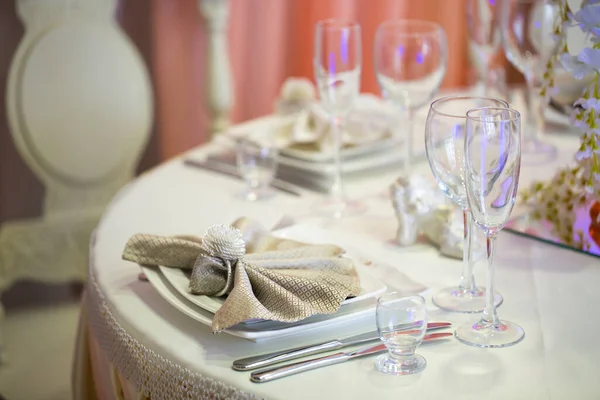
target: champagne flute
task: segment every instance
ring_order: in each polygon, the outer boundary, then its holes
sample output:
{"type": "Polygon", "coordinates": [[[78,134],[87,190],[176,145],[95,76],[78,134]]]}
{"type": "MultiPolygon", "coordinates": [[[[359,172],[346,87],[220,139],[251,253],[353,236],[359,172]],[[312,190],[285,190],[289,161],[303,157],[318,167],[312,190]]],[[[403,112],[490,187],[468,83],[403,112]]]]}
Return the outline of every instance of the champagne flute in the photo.
{"type": "Polygon", "coordinates": [[[455,334],[458,340],[466,344],[483,348],[511,346],[524,338],[524,329],[517,324],[499,319],[493,295],[494,279],[494,267],[493,263],[495,239],[510,217],[515,201],[518,185],[521,158],[520,115],[516,110],[504,108],[484,107],[467,111],[467,136],[465,142],[465,177],[467,198],[475,223],[485,231],[487,244],[487,286],[486,305],[481,318],[476,324],[467,324],[458,327],[455,334]]]}
{"type": "Polygon", "coordinates": [[[330,117],[332,129],[333,148],[333,159],[335,167],[334,177],[328,199],[314,206],[317,212],[338,218],[345,216],[354,215],[364,212],[366,208],[363,203],[349,199],[345,193],[342,176],[342,162],[340,153],[342,145],[341,132],[343,124],[354,103],[360,91],[361,57],[361,33],[360,26],[354,22],[331,19],[317,22],[315,32],[314,69],[315,77],[321,104],[330,117]]]}
{"type": "MultiPolygon", "coordinates": [[[[467,199],[464,177],[464,142],[466,134],[466,114],[468,110],[478,106],[509,107],[505,101],[493,98],[452,96],[439,99],[431,104],[426,123],[425,139],[427,158],[433,174],[441,190],[456,204],[462,209],[464,222],[463,261],[462,275],[458,286],[445,288],[433,294],[433,301],[438,307],[450,311],[470,313],[481,312],[485,305],[485,288],[476,285],[473,273],[474,262],[472,252],[472,240],[474,229],[467,199]]],[[[502,296],[495,293],[495,303],[501,304],[502,296]]]]}
{"type": "Polygon", "coordinates": [[[413,118],[415,110],[429,103],[437,92],[445,75],[447,63],[447,41],[444,29],[436,23],[418,20],[393,20],[381,23],[376,34],[374,56],[374,63],[377,79],[384,97],[388,99],[407,116],[408,122],[405,145],[404,170],[408,175],[412,164],[413,118]]]}
{"type": "Polygon", "coordinates": [[[547,64],[555,53],[557,44],[553,37],[554,23],[560,12],[559,6],[554,0],[504,0],[501,4],[501,34],[504,50],[507,58],[525,77],[527,84],[526,98],[527,102],[527,134],[522,139],[522,152],[527,155],[527,162],[538,163],[550,161],[556,156],[556,147],[541,140],[545,129],[545,120],[544,113],[549,101],[549,93],[541,94],[543,82],[543,76],[547,64]]]}

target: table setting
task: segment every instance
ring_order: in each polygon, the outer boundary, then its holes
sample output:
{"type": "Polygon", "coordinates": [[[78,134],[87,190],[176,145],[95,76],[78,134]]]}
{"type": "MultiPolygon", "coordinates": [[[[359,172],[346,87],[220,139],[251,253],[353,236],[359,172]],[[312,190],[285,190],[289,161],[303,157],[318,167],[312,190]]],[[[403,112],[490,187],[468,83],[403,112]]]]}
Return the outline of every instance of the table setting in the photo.
{"type": "Polygon", "coordinates": [[[79,337],[92,350],[89,357],[81,349],[75,357],[84,368],[74,374],[74,397],[88,391],[86,376],[102,377],[101,364],[110,370],[112,391],[154,399],[195,398],[394,398],[400,395],[416,398],[521,398],[525,399],[598,398],[596,334],[599,321],[589,316],[599,309],[600,295],[595,283],[600,277],[598,138],[594,116],[600,67],[567,46],[569,28],[593,33],[600,5],[590,1],[576,11],[570,1],[522,0],[511,2],[468,1],[469,40],[483,67],[478,68],[482,90],[440,91],[448,60],[448,44],[443,28],[433,22],[414,20],[385,21],[377,30],[372,60],[383,97],[360,93],[361,64],[372,58],[362,54],[360,25],[352,21],[322,20],[315,25],[315,84],[305,78],[290,78],[283,84],[274,115],[232,126],[209,143],[165,163],[124,188],[109,206],[90,244],[90,267],[79,337]],[[558,101],[564,70],[584,80],[595,74],[569,111],[577,132],[564,114],[546,109],[550,101],[558,101]],[[490,65],[491,55],[501,47],[527,78],[527,92],[510,90],[490,65]],[[524,45],[516,28],[533,36],[524,45]],[[525,27],[510,22],[527,15],[525,27]]]}

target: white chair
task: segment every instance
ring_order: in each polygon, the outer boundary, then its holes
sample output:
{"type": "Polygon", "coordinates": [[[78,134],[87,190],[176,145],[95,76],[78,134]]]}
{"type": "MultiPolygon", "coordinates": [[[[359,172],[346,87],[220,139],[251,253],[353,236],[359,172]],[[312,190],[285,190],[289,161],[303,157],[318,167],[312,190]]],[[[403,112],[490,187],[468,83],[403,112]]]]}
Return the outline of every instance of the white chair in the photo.
{"type": "Polygon", "coordinates": [[[138,52],[113,19],[116,8],[116,0],[16,0],[18,14],[24,23],[26,31],[12,62],[6,95],[7,111],[12,138],[20,155],[46,188],[42,216],[34,219],[7,222],[0,227],[0,292],[18,279],[26,278],[49,282],[60,282],[85,279],[90,235],[107,203],[122,186],[133,177],[140,157],[149,137],[153,116],[153,102],[151,86],[146,68],[138,52]]]}

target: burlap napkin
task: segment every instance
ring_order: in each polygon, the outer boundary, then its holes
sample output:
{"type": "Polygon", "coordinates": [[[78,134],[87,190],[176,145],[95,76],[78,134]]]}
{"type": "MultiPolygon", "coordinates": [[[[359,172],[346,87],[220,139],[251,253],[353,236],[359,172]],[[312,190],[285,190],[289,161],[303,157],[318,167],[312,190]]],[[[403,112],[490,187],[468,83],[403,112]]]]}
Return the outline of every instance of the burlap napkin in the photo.
{"type": "Polygon", "coordinates": [[[258,319],[286,322],[295,322],[316,314],[331,314],[336,312],[347,297],[356,296],[360,291],[360,283],[352,260],[342,257],[343,249],[333,245],[312,245],[292,240],[274,237],[259,224],[243,217],[230,226],[220,225],[211,227],[203,238],[188,236],[166,237],[138,233],[129,239],[123,253],[123,259],[145,265],[163,266],[191,270],[190,289],[193,294],[213,296],[228,296],[221,308],[215,313],[212,324],[212,332],[217,332],[247,320],[258,319]]]}

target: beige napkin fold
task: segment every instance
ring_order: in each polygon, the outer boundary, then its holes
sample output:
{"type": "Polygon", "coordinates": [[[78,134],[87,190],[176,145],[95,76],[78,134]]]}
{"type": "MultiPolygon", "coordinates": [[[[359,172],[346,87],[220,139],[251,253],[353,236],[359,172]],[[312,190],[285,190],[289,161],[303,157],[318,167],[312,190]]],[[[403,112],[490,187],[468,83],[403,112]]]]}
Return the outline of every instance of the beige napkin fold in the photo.
{"type": "MultiPolygon", "coordinates": [[[[387,104],[373,96],[363,95],[347,118],[342,131],[342,146],[347,148],[359,146],[390,138],[394,135],[394,130],[396,126],[394,115],[387,104]]],[[[330,117],[318,103],[313,103],[296,114],[296,118],[288,126],[284,126],[277,134],[277,140],[282,148],[288,148],[319,152],[329,152],[334,144],[330,117]]]]}
{"type": "Polygon", "coordinates": [[[212,332],[217,332],[247,320],[258,319],[286,322],[295,322],[316,314],[334,314],[346,298],[358,295],[360,291],[360,283],[352,260],[342,257],[344,250],[334,245],[312,245],[292,240],[274,237],[257,222],[246,218],[240,218],[230,226],[218,225],[211,227],[203,238],[188,236],[166,237],[139,233],[129,239],[123,252],[123,259],[145,265],[163,266],[191,270],[190,289],[193,294],[213,296],[228,296],[221,308],[215,313],[212,324],[212,332]]]}
{"type": "MultiPolygon", "coordinates": [[[[335,144],[330,117],[322,106],[316,102],[308,100],[296,105],[293,112],[281,114],[279,119],[269,129],[255,127],[229,131],[228,135],[235,140],[246,138],[255,141],[273,144],[280,149],[288,149],[319,153],[330,154],[335,144]]],[[[372,95],[364,94],[359,96],[353,108],[345,120],[341,138],[343,148],[353,148],[387,140],[397,135],[399,128],[402,124],[399,118],[401,115],[388,103],[372,95]]]]}

